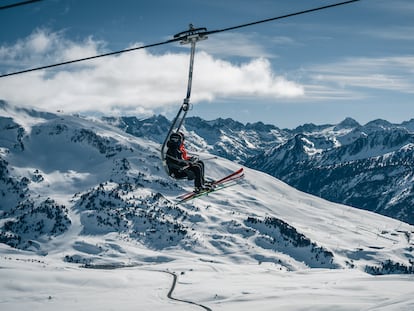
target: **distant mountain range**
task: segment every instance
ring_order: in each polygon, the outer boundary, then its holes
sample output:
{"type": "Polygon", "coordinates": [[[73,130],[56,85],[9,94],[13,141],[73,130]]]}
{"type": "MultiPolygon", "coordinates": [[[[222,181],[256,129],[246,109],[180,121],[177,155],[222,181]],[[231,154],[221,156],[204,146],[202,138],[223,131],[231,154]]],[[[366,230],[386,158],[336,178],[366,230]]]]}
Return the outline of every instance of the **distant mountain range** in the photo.
{"type": "MultiPolygon", "coordinates": [[[[393,124],[384,120],[375,120],[363,125],[348,117],[338,124],[328,124],[324,125],[306,124],[293,129],[280,129],[275,126],[259,122],[243,124],[232,119],[219,119],[207,121],[197,117],[188,117],[185,122],[185,130],[190,149],[197,151],[207,151],[272,175],[300,190],[319,196],[328,200],[372,211],[414,224],[414,119],[400,124],[393,124]]],[[[163,141],[171,123],[164,116],[154,116],[144,120],[139,120],[135,117],[105,118],[105,121],[122,129],[128,133],[140,137],[146,137],[159,143],[163,141]]]]}
{"type": "Polygon", "coordinates": [[[377,120],[370,122],[363,126],[351,119],[347,119],[337,125],[316,126],[308,125],[296,130],[284,143],[276,145],[272,148],[264,151],[259,155],[248,159],[245,164],[250,167],[264,171],[284,181],[298,189],[319,196],[328,200],[372,211],[414,224],[414,120],[398,125],[382,120],[377,120]]]}

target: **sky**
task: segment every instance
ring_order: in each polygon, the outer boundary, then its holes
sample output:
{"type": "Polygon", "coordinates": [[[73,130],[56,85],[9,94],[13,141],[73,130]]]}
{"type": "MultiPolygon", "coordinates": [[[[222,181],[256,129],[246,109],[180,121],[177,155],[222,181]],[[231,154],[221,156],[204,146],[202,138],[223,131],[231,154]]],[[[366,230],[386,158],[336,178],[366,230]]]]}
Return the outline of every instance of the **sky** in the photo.
{"type": "MultiPolygon", "coordinates": [[[[354,3],[262,24],[210,35],[208,39],[197,43],[191,99],[192,109],[188,116],[199,116],[207,120],[230,117],[244,123],[261,121],[283,128],[293,128],[305,123],[334,124],[350,116],[362,124],[380,118],[396,123],[414,118],[414,2],[410,0],[362,0],[354,3]]],[[[22,6],[0,10],[0,27],[8,31],[0,31],[0,74],[31,68],[164,41],[187,29],[189,24],[211,30],[220,29],[336,3],[342,1],[322,0],[256,0],[212,0],[208,1],[194,0],[111,1],[107,0],[44,0],[22,6]]],[[[172,43],[165,45],[25,74],[0,78],[0,98],[14,105],[86,115],[124,115],[142,117],[160,113],[172,119],[186,95],[190,46],[172,43]]],[[[0,6],[20,2],[17,0],[0,0],[0,6]]]]}

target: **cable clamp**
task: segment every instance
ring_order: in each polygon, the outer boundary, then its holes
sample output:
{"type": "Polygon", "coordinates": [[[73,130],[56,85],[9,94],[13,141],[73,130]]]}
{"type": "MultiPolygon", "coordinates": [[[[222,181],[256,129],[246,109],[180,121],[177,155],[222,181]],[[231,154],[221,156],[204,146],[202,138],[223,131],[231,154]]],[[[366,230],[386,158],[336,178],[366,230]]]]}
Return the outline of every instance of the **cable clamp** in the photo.
{"type": "Polygon", "coordinates": [[[189,30],[185,31],[179,33],[174,35],[174,39],[179,39],[181,44],[184,44],[205,40],[208,38],[206,34],[207,30],[208,29],[203,27],[199,28],[194,28],[192,24],[189,25],[189,30]]]}

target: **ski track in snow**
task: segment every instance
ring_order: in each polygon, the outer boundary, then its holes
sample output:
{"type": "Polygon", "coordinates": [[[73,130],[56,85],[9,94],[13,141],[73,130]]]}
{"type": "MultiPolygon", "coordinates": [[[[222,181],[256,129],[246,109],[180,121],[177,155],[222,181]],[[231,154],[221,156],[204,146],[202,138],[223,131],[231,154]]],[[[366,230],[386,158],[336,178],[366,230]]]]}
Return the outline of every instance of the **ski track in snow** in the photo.
{"type": "MultiPolygon", "coordinates": [[[[167,294],[167,298],[171,300],[197,306],[204,309],[205,310],[209,311],[213,311],[212,309],[208,307],[198,303],[185,299],[181,299],[173,297],[173,293],[175,289],[177,284],[178,278],[177,274],[174,272],[169,271],[165,270],[147,270],[145,271],[165,273],[172,276],[173,278],[171,286],[167,294]]],[[[119,267],[103,266],[102,267],[96,266],[97,267],[92,266],[88,268],[95,269],[103,269],[108,270],[119,269],[119,267]]]]}
{"type": "Polygon", "coordinates": [[[172,295],[172,294],[176,286],[176,285],[178,278],[177,274],[173,272],[166,271],[162,271],[173,276],[173,282],[171,287],[167,295],[168,298],[172,300],[181,302],[198,306],[208,311],[212,311],[213,310],[208,307],[188,300],[186,300],[175,298],[172,295]]]}

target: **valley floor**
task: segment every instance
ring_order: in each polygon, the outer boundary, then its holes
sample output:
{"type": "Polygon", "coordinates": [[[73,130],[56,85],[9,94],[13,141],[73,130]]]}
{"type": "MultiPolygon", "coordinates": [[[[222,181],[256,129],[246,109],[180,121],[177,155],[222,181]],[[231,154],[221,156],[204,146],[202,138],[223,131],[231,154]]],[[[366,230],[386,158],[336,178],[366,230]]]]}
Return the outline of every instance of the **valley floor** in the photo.
{"type": "Polygon", "coordinates": [[[188,260],[178,260],[167,263],[145,265],[115,269],[88,269],[48,258],[4,252],[0,260],[0,309],[9,311],[24,310],[57,310],[62,311],[71,310],[158,310],[253,310],[257,311],[274,310],[414,310],[414,279],[412,275],[372,276],[356,270],[348,270],[308,269],[292,272],[281,270],[274,264],[234,264],[188,260]],[[177,276],[177,282],[171,296],[179,300],[194,302],[188,303],[167,298],[173,284],[172,272],[177,276]]]}

